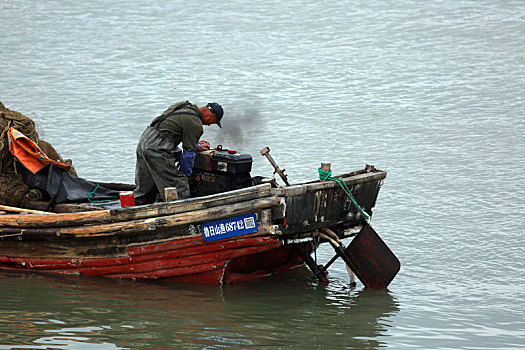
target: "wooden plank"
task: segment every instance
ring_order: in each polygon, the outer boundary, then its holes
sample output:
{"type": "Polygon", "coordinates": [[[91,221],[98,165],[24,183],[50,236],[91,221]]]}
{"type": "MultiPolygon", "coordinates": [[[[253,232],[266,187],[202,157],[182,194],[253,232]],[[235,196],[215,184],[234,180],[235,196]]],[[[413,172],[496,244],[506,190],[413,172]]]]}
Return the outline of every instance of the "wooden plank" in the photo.
{"type": "MultiPolygon", "coordinates": [[[[280,197],[267,197],[248,201],[215,207],[159,217],[122,222],[89,226],[83,226],[49,229],[45,229],[50,238],[53,234],[59,237],[89,237],[99,235],[112,235],[127,234],[143,232],[145,233],[162,229],[166,229],[182,225],[191,224],[195,224],[203,222],[216,220],[246,213],[259,211],[263,209],[269,208],[280,203],[280,197]]],[[[32,231],[18,228],[19,232],[23,234],[22,238],[28,236],[33,232],[40,235],[44,229],[36,230],[32,231]]],[[[4,234],[13,234],[16,229],[11,228],[7,229],[0,229],[0,237],[4,234]]]]}
{"type": "MultiPolygon", "coordinates": [[[[319,181],[314,183],[294,185],[287,187],[274,188],[270,190],[273,195],[289,197],[290,196],[294,196],[304,194],[308,192],[326,189],[340,186],[334,181],[329,181],[323,182],[319,181]]],[[[385,178],[387,174],[383,171],[378,171],[380,172],[364,173],[349,177],[345,177],[344,175],[340,177],[348,186],[367,182],[371,181],[380,180],[385,178]]]]}
{"type": "Polygon", "coordinates": [[[65,227],[78,225],[95,224],[114,222],[121,222],[130,220],[151,218],[175,214],[219,206],[237,203],[238,202],[266,197],[270,195],[271,184],[263,184],[229,192],[201,197],[166,203],[161,203],[144,206],[120,208],[109,210],[102,210],[90,212],[72,213],[65,213],[50,215],[43,214],[39,215],[0,215],[0,227],[16,227],[33,228],[56,227],[65,227]]]}
{"type": "Polygon", "coordinates": [[[211,243],[203,241],[202,236],[188,235],[181,237],[173,237],[159,241],[154,240],[135,244],[127,244],[123,239],[106,251],[91,241],[96,241],[100,244],[105,239],[94,239],[86,240],[78,246],[78,241],[71,240],[59,243],[48,243],[44,249],[34,245],[30,248],[31,252],[14,251],[15,255],[10,251],[1,253],[0,264],[6,260],[5,256],[13,256],[12,261],[23,261],[35,268],[44,268],[48,270],[80,267],[91,268],[99,267],[120,266],[132,263],[158,261],[175,258],[189,258],[186,264],[191,265],[192,260],[198,260],[201,254],[219,254],[226,249],[235,250],[250,247],[263,246],[276,243],[282,244],[281,240],[275,237],[263,236],[258,233],[254,233],[211,243]],[[58,249],[63,245],[65,249],[58,249]]]}
{"type": "Polygon", "coordinates": [[[285,200],[286,205],[285,206],[285,215],[284,215],[287,228],[290,223],[287,221],[292,220],[293,222],[294,212],[294,205],[293,205],[295,197],[291,196],[290,197],[286,197],[285,200]]]}
{"type": "Polygon", "coordinates": [[[158,256],[149,256],[147,260],[133,260],[127,257],[100,259],[14,259],[13,262],[23,266],[27,269],[36,270],[45,270],[49,272],[60,273],[76,273],[84,275],[100,275],[112,277],[117,274],[128,274],[128,278],[134,277],[141,278],[147,273],[161,270],[165,270],[162,276],[156,277],[168,277],[164,274],[178,275],[176,274],[185,274],[179,269],[185,270],[202,264],[208,262],[214,262],[216,266],[222,268],[224,263],[233,258],[252,254],[270,250],[280,247],[282,242],[273,240],[256,245],[249,245],[233,248],[225,248],[211,251],[201,250],[200,254],[193,257],[179,256],[177,250],[158,256]]]}
{"type": "Polygon", "coordinates": [[[5,211],[21,213],[30,214],[50,215],[52,215],[52,213],[47,212],[38,210],[34,210],[16,207],[9,206],[5,205],[0,205],[0,210],[5,210],[5,211]]]}
{"type": "Polygon", "coordinates": [[[377,182],[373,183],[369,183],[363,184],[359,198],[358,203],[361,203],[361,206],[366,208],[366,212],[370,210],[375,206],[379,191],[381,185],[377,182]]]}
{"type": "Polygon", "coordinates": [[[15,257],[26,258],[60,257],[77,258],[93,257],[94,258],[115,257],[127,255],[126,250],[137,248],[137,252],[142,250],[147,251],[144,247],[152,247],[157,244],[161,244],[167,241],[178,241],[177,246],[179,246],[181,241],[190,237],[195,238],[202,239],[194,227],[190,229],[190,225],[181,225],[176,227],[132,234],[94,236],[87,239],[78,239],[74,237],[60,236],[56,236],[56,229],[46,229],[50,235],[45,239],[41,237],[41,230],[33,230],[33,232],[29,232],[19,229],[19,236],[8,239],[3,237],[0,241],[0,255],[15,257]],[[20,237],[24,238],[21,240],[17,239],[20,237]],[[35,236],[37,239],[31,241],[35,236]]]}
{"type": "Polygon", "coordinates": [[[333,200],[335,188],[333,186],[326,191],[327,192],[326,211],[326,217],[325,217],[327,221],[331,221],[333,216],[332,213],[333,213],[332,209],[333,205],[333,200]]]}
{"type": "Polygon", "coordinates": [[[286,198],[287,205],[286,208],[286,213],[287,225],[292,226],[297,225],[301,225],[305,230],[309,230],[309,226],[315,222],[316,204],[316,192],[311,192],[305,194],[286,198]]]}
{"type": "Polygon", "coordinates": [[[336,218],[340,220],[346,218],[345,205],[345,201],[347,197],[347,195],[343,189],[341,188],[334,188],[334,195],[332,203],[332,217],[336,218]]]}
{"type": "Polygon", "coordinates": [[[60,203],[52,206],[51,210],[52,211],[47,213],[49,214],[64,213],[76,213],[88,211],[98,211],[105,210],[104,208],[93,206],[88,203],[60,203]]]}
{"type": "Polygon", "coordinates": [[[271,220],[273,221],[280,220],[284,218],[285,218],[286,199],[282,197],[279,198],[281,198],[281,202],[280,205],[274,206],[271,209],[271,220]]]}
{"type": "Polygon", "coordinates": [[[362,229],[352,241],[344,253],[348,259],[351,268],[356,274],[362,283],[368,288],[386,288],[395,276],[400,271],[400,262],[384,242],[370,226],[365,225],[362,229]]]}
{"type": "Polygon", "coordinates": [[[318,190],[314,193],[316,193],[316,200],[317,204],[316,213],[316,222],[324,222],[327,218],[326,219],[327,211],[327,198],[328,196],[327,191],[325,191],[318,190]]]}

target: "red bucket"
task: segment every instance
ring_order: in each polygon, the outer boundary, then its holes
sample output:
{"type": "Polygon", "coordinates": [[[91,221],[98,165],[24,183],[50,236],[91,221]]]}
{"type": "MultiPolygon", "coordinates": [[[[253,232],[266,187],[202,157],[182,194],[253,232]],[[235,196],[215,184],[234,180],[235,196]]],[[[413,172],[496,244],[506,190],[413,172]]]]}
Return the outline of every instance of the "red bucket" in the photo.
{"type": "Polygon", "coordinates": [[[120,192],[120,197],[121,207],[124,207],[135,206],[135,202],[134,195],[133,191],[126,191],[124,192],[120,192]]]}

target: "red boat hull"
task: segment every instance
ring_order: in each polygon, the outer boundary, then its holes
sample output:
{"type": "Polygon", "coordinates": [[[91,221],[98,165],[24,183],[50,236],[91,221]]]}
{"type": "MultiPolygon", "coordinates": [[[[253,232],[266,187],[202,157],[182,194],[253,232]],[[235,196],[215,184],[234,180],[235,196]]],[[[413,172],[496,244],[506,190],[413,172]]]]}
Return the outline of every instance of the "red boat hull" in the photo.
{"type": "Polygon", "coordinates": [[[170,239],[160,243],[135,245],[128,247],[126,255],[117,257],[77,258],[52,257],[40,258],[24,257],[12,258],[0,255],[0,267],[4,269],[34,271],[61,274],[72,274],[121,278],[145,279],[156,278],[168,278],[186,282],[213,283],[230,283],[248,280],[292,268],[302,264],[302,260],[295,249],[295,245],[284,245],[282,240],[265,236],[248,235],[214,242],[204,242],[201,236],[196,236],[170,239]]]}

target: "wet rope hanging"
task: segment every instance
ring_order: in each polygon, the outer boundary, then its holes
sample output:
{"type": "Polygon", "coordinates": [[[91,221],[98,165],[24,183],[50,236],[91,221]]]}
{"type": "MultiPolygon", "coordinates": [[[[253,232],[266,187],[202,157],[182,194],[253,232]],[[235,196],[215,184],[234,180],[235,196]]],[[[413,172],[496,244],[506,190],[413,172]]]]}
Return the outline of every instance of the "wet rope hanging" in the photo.
{"type": "Polygon", "coordinates": [[[368,223],[370,223],[370,217],[360,206],[355,199],[351,192],[348,188],[346,184],[342,179],[338,178],[331,177],[332,171],[331,169],[329,172],[324,171],[320,168],[318,168],[319,179],[322,181],[326,181],[329,180],[337,182],[340,186],[350,198],[355,206],[368,223]]]}

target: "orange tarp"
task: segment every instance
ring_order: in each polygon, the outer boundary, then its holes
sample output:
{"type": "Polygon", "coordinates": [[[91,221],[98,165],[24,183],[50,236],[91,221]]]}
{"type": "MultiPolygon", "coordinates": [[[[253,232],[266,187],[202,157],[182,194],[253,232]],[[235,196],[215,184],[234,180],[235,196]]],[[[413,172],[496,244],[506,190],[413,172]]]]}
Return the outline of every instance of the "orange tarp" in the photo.
{"type": "Polygon", "coordinates": [[[33,173],[37,172],[48,164],[52,163],[58,166],[65,171],[70,171],[71,165],[52,160],[42,151],[38,145],[23,134],[12,127],[10,127],[8,131],[9,149],[12,154],[30,171],[33,173]]]}

